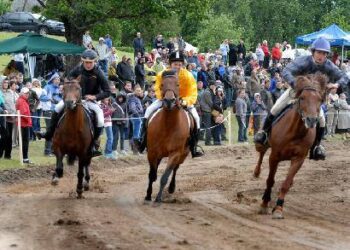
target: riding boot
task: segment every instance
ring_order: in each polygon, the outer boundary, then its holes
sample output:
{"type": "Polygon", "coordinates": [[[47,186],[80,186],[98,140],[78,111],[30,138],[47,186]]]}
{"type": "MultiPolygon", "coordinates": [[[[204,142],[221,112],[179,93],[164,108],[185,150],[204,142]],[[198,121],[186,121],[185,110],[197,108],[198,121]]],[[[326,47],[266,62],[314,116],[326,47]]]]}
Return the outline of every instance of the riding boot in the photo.
{"type": "Polygon", "coordinates": [[[100,142],[99,138],[101,135],[103,131],[103,127],[96,127],[95,130],[95,132],[93,140],[94,140],[93,142],[92,153],[92,157],[101,156],[102,154],[103,153],[99,150],[100,146],[100,142]]]}
{"type": "Polygon", "coordinates": [[[200,130],[198,129],[194,129],[194,131],[192,132],[189,145],[190,145],[190,149],[192,157],[192,158],[199,157],[200,157],[204,155],[203,149],[202,152],[198,151],[198,147],[200,147],[196,144],[198,144],[200,130]]]}
{"type": "Polygon", "coordinates": [[[141,129],[140,132],[140,139],[136,141],[135,140],[135,145],[140,153],[143,153],[147,145],[147,120],[144,120],[142,123],[141,129]]]}
{"type": "Polygon", "coordinates": [[[273,116],[270,112],[266,119],[262,130],[257,132],[254,137],[254,142],[257,143],[265,145],[267,143],[268,133],[270,132],[274,118],[274,114],[273,116]]]}
{"type": "Polygon", "coordinates": [[[316,130],[316,137],[314,143],[311,148],[310,150],[309,159],[318,160],[325,160],[326,156],[326,153],[324,148],[321,144],[321,141],[323,137],[325,130],[325,128],[323,127],[317,127],[316,130]]]}
{"type": "Polygon", "coordinates": [[[60,119],[62,113],[59,113],[53,112],[51,118],[49,126],[46,128],[46,132],[44,132],[38,131],[34,132],[38,139],[39,140],[41,140],[43,138],[44,138],[48,141],[50,141],[52,138],[54,134],[56,128],[60,119]]]}

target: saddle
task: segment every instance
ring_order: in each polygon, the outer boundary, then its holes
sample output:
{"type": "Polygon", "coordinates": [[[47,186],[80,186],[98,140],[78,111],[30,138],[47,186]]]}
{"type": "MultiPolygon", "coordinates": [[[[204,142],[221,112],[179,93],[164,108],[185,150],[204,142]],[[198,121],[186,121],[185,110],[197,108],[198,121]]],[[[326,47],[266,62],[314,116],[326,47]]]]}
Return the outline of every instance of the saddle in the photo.
{"type": "Polygon", "coordinates": [[[293,108],[293,103],[289,104],[280,112],[280,113],[275,116],[272,123],[272,127],[277,123],[278,123],[279,120],[283,118],[288,111],[293,108]]]}

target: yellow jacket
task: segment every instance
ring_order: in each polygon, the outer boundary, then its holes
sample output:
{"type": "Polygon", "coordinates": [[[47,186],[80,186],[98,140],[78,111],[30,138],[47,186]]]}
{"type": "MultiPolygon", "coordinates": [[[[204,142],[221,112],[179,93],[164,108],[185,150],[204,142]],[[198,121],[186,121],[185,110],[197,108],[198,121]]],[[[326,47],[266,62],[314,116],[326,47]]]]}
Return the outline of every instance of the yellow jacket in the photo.
{"type": "MultiPolygon", "coordinates": [[[[197,85],[195,80],[192,74],[187,70],[183,68],[181,68],[178,76],[179,78],[179,97],[186,101],[188,107],[194,105],[197,100],[197,85]]],[[[164,72],[157,73],[155,87],[155,92],[157,99],[161,100],[162,98],[161,88],[162,78],[162,73],[164,72]]]]}

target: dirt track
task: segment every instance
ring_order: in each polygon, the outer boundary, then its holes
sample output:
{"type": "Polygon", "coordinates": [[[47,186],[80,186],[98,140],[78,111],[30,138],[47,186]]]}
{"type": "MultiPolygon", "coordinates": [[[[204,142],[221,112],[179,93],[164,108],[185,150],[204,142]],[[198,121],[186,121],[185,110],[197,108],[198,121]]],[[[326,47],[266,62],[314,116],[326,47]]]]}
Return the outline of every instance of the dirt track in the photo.
{"type": "MultiPolygon", "coordinates": [[[[48,171],[34,168],[31,174],[24,172],[29,179],[0,185],[0,249],[75,249],[275,249],[350,249],[350,162],[349,145],[342,142],[334,142],[326,145],[328,152],[328,160],[324,162],[312,162],[308,160],[297,175],[293,186],[286,198],[284,220],[273,220],[270,215],[261,215],[257,213],[265,185],[267,173],[267,157],[260,178],[255,180],[252,176],[257,156],[252,146],[240,146],[216,148],[208,151],[205,157],[193,160],[188,158],[178,171],[176,192],[159,207],[143,204],[147,184],[148,172],[145,157],[124,160],[113,163],[100,159],[92,165],[92,190],[84,193],[85,199],[79,200],[75,199],[76,173],[77,168],[65,168],[65,175],[57,187],[51,187],[48,171]]],[[[281,182],[286,175],[288,163],[281,163],[277,176],[273,194],[274,201],[281,182]]],[[[11,181],[12,172],[3,174],[2,180],[11,181]]],[[[159,177],[153,189],[153,198],[158,191],[159,177]]],[[[164,163],[162,163],[158,178],[164,170],[164,163]]]]}

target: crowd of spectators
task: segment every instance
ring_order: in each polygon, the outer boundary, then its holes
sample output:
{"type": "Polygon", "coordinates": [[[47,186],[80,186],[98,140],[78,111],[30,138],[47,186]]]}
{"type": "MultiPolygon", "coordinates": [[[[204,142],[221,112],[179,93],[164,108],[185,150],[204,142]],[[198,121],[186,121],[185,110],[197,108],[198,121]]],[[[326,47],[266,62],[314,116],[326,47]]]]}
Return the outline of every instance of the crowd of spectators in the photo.
{"type": "MultiPolygon", "coordinates": [[[[138,140],[141,121],[146,108],[155,100],[154,84],[156,75],[168,67],[168,56],[171,52],[179,50],[183,51],[186,57],[186,69],[191,72],[197,83],[198,99],[195,106],[201,119],[202,132],[201,137],[205,145],[222,145],[223,141],[227,140],[224,112],[232,110],[237,121],[238,143],[247,143],[249,135],[253,135],[260,130],[269,111],[276,101],[289,86],[281,77],[281,73],[285,65],[295,58],[291,48],[287,42],[277,43],[271,47],[265,39],[253,49],[247,49],[242,38],[236,45],[232,40],[226,39],[219,44],[217,50],[200,53],[195,49],[186,49],[186,44],[180,36],[170,38],[166,41],[160,33],[152,41],[153,48],[149,51],[145,50],[145,43],[139,31],[132,43],[134,51],[134,58],[130,58],[125,55],[119,58],[110,36],[100,37],[95,47],[88,30],[83,37],[83,45],[87,48],[94,49],[99,56],[98,65],[109,80],[112,96],[103,100],[100,105],[104,112],[106,139],[104,154],[106,158],[115,159],[120,155],[124,155],[130,153],[139,154],[132,141],[138,140]],[[128,148],[125,142],[128,138],[130,147],[128,148]]],[[[18,66],[13,59],[5,69],[1,78],[0,99],[0,114],[15,114],[19,109],[22,115],[35,116],[31,118],[21,117],[21,129],[23,140],[23,150],[24,162],[29,163],[28,149],[29,141],[36,139],[34,131],[40,131],[41,119],[36,117],[50,118],[56,104],[62,99],[62,75],[56,72],[50,74],[44,82],[36,78],[29,81],[24,81],[22,66],[18,66]]],[[[341,132],[344,139],[349,138],[350,124],[350,107],[347,102],[347,91],[338,96],[337,89],[331,89],[327,95],[327,99],[323,107],[327,115],[327,137],[332,137],[337,132],[341,132]]],[[[10,160],[12,148],[18,145],[18,131],[16,118],[12,116],[0,117],[0,156],[10,160]]],[[[340,62],[339,56],[330,55],[333,61],[343,70],[350,73],[350,65],[348,61],[340,62]]],[[[43,154],[47,156],[52,156],[51,141],[46,141],[43,154]]],[[[44,119],[47,127],[51,119],[44,119]]]]}

